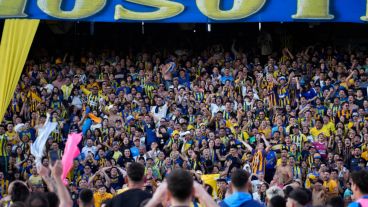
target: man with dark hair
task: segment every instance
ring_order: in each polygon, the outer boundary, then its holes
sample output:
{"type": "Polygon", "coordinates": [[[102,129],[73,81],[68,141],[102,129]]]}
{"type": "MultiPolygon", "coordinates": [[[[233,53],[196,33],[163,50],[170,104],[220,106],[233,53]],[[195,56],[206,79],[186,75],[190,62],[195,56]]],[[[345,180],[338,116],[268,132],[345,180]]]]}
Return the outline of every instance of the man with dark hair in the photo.
{"type": "Polygon", "coordinates": [[[313,189],[312,192],[312,198],[313,206],[324,206],[326,202],[326,193],[324,189],[323,188],[323,181],[321,179],[317,179],[314,183],[313,189]]]}
{"type": "Polygon", "coordinates": [[[269,202],[268,205],[270,207],[284,207],[286,206],[286,202],[285,199],[281,196],[277,195],[277,196],[272,197],[269,202]]]}
{"type": "Polygon", "coordinates": [[[185,170],[181,169],[175,169],[169,174],[167,178],[167,182],[163,182],[156,191],[152,199],[144,207],[156,207],[160,205],[166,206],[168,200],[170,202],[170,206],[175,206],[190,207],[193,202],[193,197],[197,198],[202,206],[218,207],[218,206],[212,198],[201,185],[193,181],[193,178],[189,172],[185,170]]]}
{"type": "Polygon", "coordinates": [[[28,188],[25,183],[18,181],[14,181],[14,182],[10,184],[9,188],[9,192],[11,196],[11,201],[14,202],[20,201],[21,202],[25,202],[28,197],[30,193],[30,192],[28,188]]]}
{"type": "Polygon", "coordinates": [[[130,164],[127,169],[128,186],[128,190],[116,196],[112,199],[106,202],[106,207],[118,207],[122,206],[137,207],[141,206],[142,202],[146,201],[147,200],[152,196],[151,194],[147,192],[142,190],[142,189],[144,185],[144,175],[145,169],[143,165],[135,162],[135,163],[130,164]]]}
{"type": "Polygon", "coordinates": [[[348,207],[360,207],[358,206],[364,207],[368,206],[368,172],[364,170],[360,170],[360,171],[353,172],[351,175],[352,185],[351,184],[351,189],[353,192],[353,196],[355,200],[355,202],[350,203],[348,207]]]}
{"type": "Polygon", "coordinates": [[[48,192],[44,193],[45,196],[48,201],[49,205],[49,207],[59,207],[60,202],[58,196],[55,192],[48,192]]]}
{"type": "Polygon", "coordinates": [[[310,199],[311,196],[309,195],[308,194],[306,190],[302,189],[293,189],[295,190],[291,191],[287,199],[286,207],[301,207],[305,206],[310,203],[311,200],[310,199]]]}
{"type": "Polygon", "coordinates": [[[41,193],[35,193],[28,197],[28,198],[26,202],[26,206],[31,207],[49,207],[49,203],[45,194],[41,193]]]}
{"type": "Polygon", "coordinates": [[[80,193],[79,192],[79,196],[78,203],[80,207],[93,207],[94,202],[93,197],[93,191],[89,189],[82,189],[80,193]]]}
{"type": "Polygon", "coordinates": [[[326,204],[327,207],[344,207],[344,201],[341,196],[336,196],[338,197],[334,197],[330,198],[326,204]]]}
{"type": "Polygon", "coordinates": [[[173,199],[181,203],[185,203],[189,202],[187,200],[191,198],[192,191],[193,185],[193,178],[187,171],[181,170],[176,170],[169,174],[169,175],[167,179],[169,193],[169,197],[172,197],[176,199],[173,199]]]}
{"type": "Polygon", "coordinates": [[[251,184],[249,180],[249,173],[243,170],[239,169],[237,169],[232,173],[231,178],[231,183],[232,195],[224,199],[220,204],[221,207],[228,207],[232,206],[243,207],[253,206],[254,207],[258,207],[262,206],[261,204],[256,201],[252,199],[251,192],[251,184]]]}
{"type": "Polygon", "coordinates": [[[133,163],[128,167],[127,172],[128,177],[131,181],[136,183],[142,181],[142,179],[144,175],[144,170],[145,172],[144,166],[138,163],[133,163]]]}

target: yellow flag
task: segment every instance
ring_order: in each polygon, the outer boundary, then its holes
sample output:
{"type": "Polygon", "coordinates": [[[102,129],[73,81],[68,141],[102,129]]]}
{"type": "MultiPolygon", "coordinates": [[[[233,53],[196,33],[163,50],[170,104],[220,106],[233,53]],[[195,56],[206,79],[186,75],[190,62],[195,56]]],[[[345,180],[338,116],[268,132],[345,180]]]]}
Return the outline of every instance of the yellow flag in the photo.
{"type": "Polygon", "coordinates": [[[37,29],[39,24],[40,20],[23,19],[6,19],[3,31],[0,48],[0,66],[2,74],[0,77],[0,98],[1,102],[0,109],[0,121],[2,121],[5,113],[12,98],[24,66],[32,43],[37,29]]]}
{"type": "Polygon", "coordinates": [[[212,187],[213,191],[212,192],[212,197],[217,197],[217,179],[221,178],[220,177],[220,174],[204,174],[206,175],[202,175],[201,178],[204,184],[207,184],[212,187]]]}

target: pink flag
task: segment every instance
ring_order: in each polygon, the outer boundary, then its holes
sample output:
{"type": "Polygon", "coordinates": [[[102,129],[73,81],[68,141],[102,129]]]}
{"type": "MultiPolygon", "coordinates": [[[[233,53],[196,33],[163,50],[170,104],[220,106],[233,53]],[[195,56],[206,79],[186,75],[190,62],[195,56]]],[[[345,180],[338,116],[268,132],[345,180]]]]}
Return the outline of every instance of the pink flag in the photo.
{"type": "Polygon", "coordinates": [[[67,175],[72,168],[73,166],[73,160],[77,157],[79,156],[80,152],[78,146],[82,138],[82,133],[77,134],[75,133],[71,133],[73,134],[69,134],[68,137],[67,141],[65,145],[64,152],[62,159],[63,170],[62,177],[61,177],[65,184],[67,184],[65,181],[67,175]]]}

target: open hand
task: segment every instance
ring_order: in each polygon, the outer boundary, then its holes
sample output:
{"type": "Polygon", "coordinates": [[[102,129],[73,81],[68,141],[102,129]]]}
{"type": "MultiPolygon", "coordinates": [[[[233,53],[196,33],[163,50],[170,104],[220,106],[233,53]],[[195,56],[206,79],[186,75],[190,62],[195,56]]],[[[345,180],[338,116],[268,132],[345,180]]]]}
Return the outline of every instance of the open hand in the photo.
{"type": "Polygon", "coordinates": [[[54,165],[51,169],[52,176],[55,178],[61,178],[61,176],[63,172],[63,168],[62,164],[60,160],[57,160],[54,165]]]}

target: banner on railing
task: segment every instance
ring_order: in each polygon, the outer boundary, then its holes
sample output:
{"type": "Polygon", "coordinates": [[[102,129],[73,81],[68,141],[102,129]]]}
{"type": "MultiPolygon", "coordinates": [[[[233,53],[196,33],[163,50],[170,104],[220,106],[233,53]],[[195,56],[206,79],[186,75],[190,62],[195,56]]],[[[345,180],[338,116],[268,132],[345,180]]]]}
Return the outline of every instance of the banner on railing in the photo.
{"type": "Polygon", "coordinates": [[[0,0],[0,18],[29,18],[34,19],[57,20],[104,22],[134,22],[149,21],[163,23],[191,23],[236,22],[283,22],[306,21],[347,22],[363,23],[368,21],[368,0],[0,0]]]}

